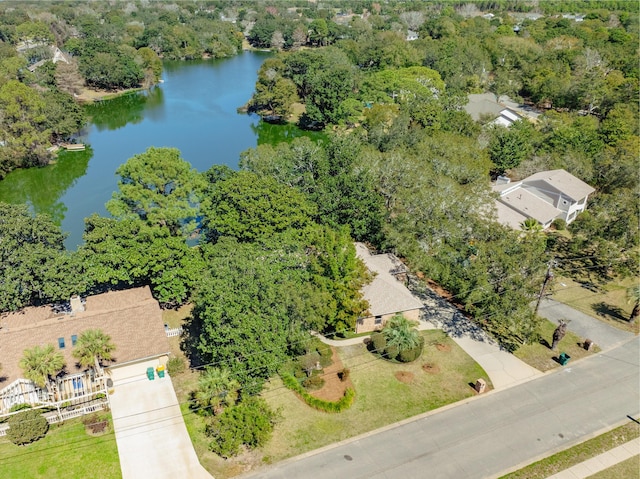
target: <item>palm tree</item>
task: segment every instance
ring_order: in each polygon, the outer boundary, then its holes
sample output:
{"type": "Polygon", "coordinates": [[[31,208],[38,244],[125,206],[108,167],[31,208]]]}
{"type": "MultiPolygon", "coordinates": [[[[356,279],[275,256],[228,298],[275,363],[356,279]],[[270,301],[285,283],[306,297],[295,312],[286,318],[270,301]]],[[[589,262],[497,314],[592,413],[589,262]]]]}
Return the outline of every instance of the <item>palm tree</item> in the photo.
{"type": "Polygon", "coordinates": [[[116,349],[109,335],[98,329],[90,329],[83,332],[77,340],[76,347],[73,351],[73,356],[77,359],[79,364],[84,367],[94,367],[96,372],[100,371],[100,361],[103,360],[107,361],[112,359],[112,352],[116,349]]]}
{"type": "Polygon", "coordinates": [[[389,320],[383,329],[382,332],[387,342],[387,347],[392,346],[397,347],[399,352],[415,348],[420,346],[420,338],[419,333],[416,328],[418,322],[407,319],[403,314],[396,314],[389,320]]]}
{"type": "Polygon", "coordinates": [[[536,219],[532,218],[528,218],[523,221],[520,225],[523,231],[530,233],[535,234],[541,233],[543,230],[542,226],[536,219]]]}
{"type": "Polygon", "coordinates": [[[215,368],[207,368],[202,374],[198,380],[198,387],[194,394],[194,398],[198,405],[205,414],[210,410],[216,415],[220,413],[224,408],[235,404],[238,398],[238,394],[240,385],[238,381],[230,377],[229,371],[225,369],[215,368]]]}
{"type": "Polygon", "coordinates": [[[23,372],[26,378],[31,380],[38,386],[42,388],[46,386],[49,382],[49,376],[55,376],[64,368],[65,362],[64,358],[60,352],[56,351],[53,345],[50,344],[44,347],[38,346],[34,346],[33,348],[24,350],[22,359],[20,360],[19,365],[23,372]]]}
{"type": "Polygon", "coordinates": [[[640,284],[634,286],[627,289],[627,295],[629,303],[634,303],[633,309],[629,318],[629,323],[634,323],[640,315],[640,284]]]}

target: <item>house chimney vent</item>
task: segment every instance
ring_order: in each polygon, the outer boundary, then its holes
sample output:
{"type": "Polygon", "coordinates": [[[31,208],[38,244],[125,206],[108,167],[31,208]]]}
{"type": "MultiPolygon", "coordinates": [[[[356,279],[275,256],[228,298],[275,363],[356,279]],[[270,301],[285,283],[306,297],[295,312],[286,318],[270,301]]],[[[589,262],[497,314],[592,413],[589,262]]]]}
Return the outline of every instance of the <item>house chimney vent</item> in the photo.
{"type": "Polygon", "coordinates": [[[70,299],[71,314],[75,314],[75,313],[84,311],[85,307],[79,295],[73,295],[70,299]]]}

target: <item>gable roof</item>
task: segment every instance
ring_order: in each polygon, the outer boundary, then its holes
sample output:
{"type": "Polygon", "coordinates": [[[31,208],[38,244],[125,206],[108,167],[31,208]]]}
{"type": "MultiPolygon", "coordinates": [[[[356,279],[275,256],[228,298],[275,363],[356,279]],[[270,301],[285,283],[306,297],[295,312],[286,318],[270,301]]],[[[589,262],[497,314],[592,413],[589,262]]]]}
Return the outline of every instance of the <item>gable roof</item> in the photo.
{"type": "Polygon", "coordinates": [[[394,274],[407,272],[406,266],[396,257],[391,254],[385,254],[373,255],[363,243],[355,243],[357,255],[365,264],[370,271],[376,274],[371,282],[362,288],[363,297],[369,302],[369,311],[371,316],[379,316],[411,310],[419,309],[424,306],[422,301],[412,295],[408,288],[401,282],[395,278],[394,274]]]}
{"type": "Polygon", "coordinates": [[[555,190],[567,196],[575,201],[579,201],[596,190],[586,183],[572,175],[563,169],[545,171],[536,173],[524,179],[522,183],[532,183],[536,181],[540,181],[551,187],[555,190]]]}
{"type": "Polygon", "coordinates": [[[0,362],[3,367],[0,377],[5,378],[0,386],[8,384],[24,375],[18,365],[24,350],[37,345],[43,346],[51,344],[62,353],[66,363],[65,370],[68,374],[81,371],[72,355],[72,335],[78,336],[87,329],[100,329],[110,336],[116,347],[111,364],[115,365],[145,357],[163,354],[170,350],[163,323],[161,311],[157,302],[152,296],[148,286],[121,291],[104,293],[86,298],[85,310],[72,314],[55,314],[50,307],[32,307],[0,317],[0,362]],[[57,338],[64,338],[65,348],[59,350],[57,338]]]}

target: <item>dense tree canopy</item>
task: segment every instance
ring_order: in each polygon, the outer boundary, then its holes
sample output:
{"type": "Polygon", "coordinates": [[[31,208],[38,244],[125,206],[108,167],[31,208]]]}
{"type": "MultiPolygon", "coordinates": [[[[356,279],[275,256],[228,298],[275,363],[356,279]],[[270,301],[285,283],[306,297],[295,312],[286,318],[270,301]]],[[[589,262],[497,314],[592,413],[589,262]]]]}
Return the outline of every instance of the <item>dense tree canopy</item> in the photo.
{"type": "Polygon", "coordinates": [[[55,300],[67,299],[73,294],[84,290],[86,286],[83,279],[78,273],[77,264],[69,253],[64,250],[64,236],[59,227],[44,215],[31,215],[27,207],[0,203],[0,311],[12,311],[31,304],[40,304],[55,300]]]}
{"type": "Polygon", "coordinates": [[[174,148],[160,148],[150,147],[146,152],[135,156],[119,167],[116,173],[121,176],[118,192],[114,193],[113,198],[107,205],[108,211],[117,218],[139,218],[151,225],[168,227],[173,236],[182,232],[188,236],[196,227],[196,219],[200,198],[204,184],[202,177],[189,163],[182,159],[178,150],[174,148]]]}

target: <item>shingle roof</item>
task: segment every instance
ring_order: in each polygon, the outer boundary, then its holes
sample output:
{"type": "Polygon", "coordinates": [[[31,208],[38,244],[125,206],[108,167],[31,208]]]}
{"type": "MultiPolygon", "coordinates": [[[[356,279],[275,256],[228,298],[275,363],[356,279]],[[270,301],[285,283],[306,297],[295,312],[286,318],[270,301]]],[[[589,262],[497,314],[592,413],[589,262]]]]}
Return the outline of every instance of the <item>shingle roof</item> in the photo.
{"type": "Polygon", "coordinates": [[[23,375],[18,365],[25,349],[38,345],[53,344],[64,356],[66,363],[65,372],[72,373],[80,371],[72,354],[72,335],[79,335],[87,329],[100,329],[110,336],[116,347],[113,355],[115,364],[169,352],[169,345],[164,328],[161,311],[157,302],[152,296],[148,287],[143,287],[91,296],[86,299],[86,310],[73,314],[54,314],[50,307],[27,308],[19,312],[3,315],[0,319],[0,361],[2,368],[0,375],[4,380],[0,386],[6,385],[23,375]],[[58,340],[64,337],[65,349],[58,349],[58,340]]]}
{"type": "Polygon", "coordinates": [[[532,175],[523,180],[524,184],[536,181],[542,181],[557,191],[562,193],[575,201],[578,201],[595,191],[595,189],[589,185],[572,175],[563,169],[554,170],[539,172],[532,175]]]}
{"type": "Polygon", "coordinates": [[[371,283],[362,288],[363,297],[369,302],[369,311],[371,316],[378,316],[422,308],[424,303],[415,297],[411,293],[402,283],[395,278],[393,274],[408,271],[395,255],[388,254],[372,255],[366,246],[361,243],[356,243],[357,256],[362,259],[368,269],[376,274],[371,283]]]}

